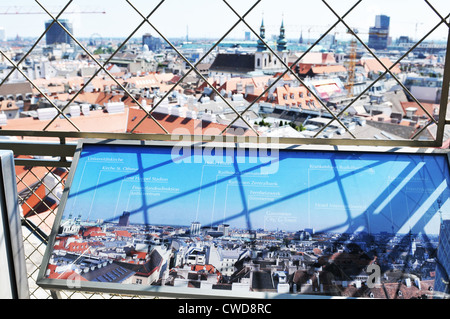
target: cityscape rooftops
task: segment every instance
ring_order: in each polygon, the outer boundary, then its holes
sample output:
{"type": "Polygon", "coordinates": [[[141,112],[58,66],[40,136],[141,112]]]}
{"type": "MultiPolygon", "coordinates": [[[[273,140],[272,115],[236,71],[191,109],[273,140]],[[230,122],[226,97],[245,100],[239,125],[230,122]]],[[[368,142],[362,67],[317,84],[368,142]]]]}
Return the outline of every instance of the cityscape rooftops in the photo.
{"type": "MultiPolygon", "coordinates": [[[[228,126],[226,125],[217,123],[216,124],[212,116],[209,120],[205,120],[189,117],[180,117],[169,114],[157,113],[153,113],[153,115],[158,122],[167,130],[172,134],[179,134],[183,135],[187,134],[202,135],[218,135],[228,126]]],[[[147,117],[136,129],[134,133],[156,133],[163,134],[165,133],[152,119],[147,117]]],[[[134,108],[129,108],[130,113],[128,118],[127,131],[131,131],[140,120],[147,114],[142,110],[134,108]]],[[[239,135],[252,136],[255,134],[249,128],[245,129],[240,127],[236,128],[232,126],[225,133],[225,135],[231,134],[232,135],[239,135]]]]}
{"type": "MultiPolygon", "coordinates": [[[[90,111],[88,116],[72,117],[71,120],[80,130],[87,132],[115,132],[122,133],[126,131],[126,125],[128,114],[128,109],[124,109],[124,113],[109,114],[105,117],[105,113],[101,110],[90,111]]],[[[42,131],[48,123],[48,121],[37,120],[32,117],[28,117],[22,118],[8,120],[7,125],[3,126],[4,129],[19,130],[42,131]]],[[[77,129],[66,119],[58,117],[47,130],[52,131],[73,131],[77,129]]],[[[29,139],[40,139],[37,137],[29,137],[29,139]]]]}

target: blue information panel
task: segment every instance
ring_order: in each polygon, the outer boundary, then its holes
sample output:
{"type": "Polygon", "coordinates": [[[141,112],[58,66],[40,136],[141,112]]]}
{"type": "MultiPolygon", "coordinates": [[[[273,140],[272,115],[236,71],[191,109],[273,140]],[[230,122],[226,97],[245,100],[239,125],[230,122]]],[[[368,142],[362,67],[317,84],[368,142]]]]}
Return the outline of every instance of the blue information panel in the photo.
{"type": "Polygon", "coordinates": [[[449,206],[449,167],[447,154],[318,151],[310,150],[211,148],[171,145],[92,144],[84,143],[74,163],[59,214],[40,283],[49,286],[122,292],[233,296],[268,297],[273,296],[298,297],[327,296],[393,298],[432,298],[436,296],[436,282],[446,282],[448,265],[438,262],[440,233],[446,229],[449,206]]]}

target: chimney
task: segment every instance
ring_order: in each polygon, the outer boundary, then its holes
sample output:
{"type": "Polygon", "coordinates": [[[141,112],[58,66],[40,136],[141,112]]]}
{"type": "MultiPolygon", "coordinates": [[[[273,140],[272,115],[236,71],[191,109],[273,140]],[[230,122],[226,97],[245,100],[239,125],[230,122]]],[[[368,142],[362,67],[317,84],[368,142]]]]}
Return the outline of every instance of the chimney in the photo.
{"type": "Polygon", "coordinates": [[[417,108],[413,107],[408,107],[405,109],[406,113],[406,117],[411,118],[414,116],[417,111],[417,108]]]}
{"type": "Polygon", "coordinates": [[[245,86],[245,95],[252,94],[254,94],[254,90],[255,88],[253,84],[249,84],[245,86]]]}
{"type": "Polygon", "coordinates": [[[108,113],[112,114],[119,113],[123,113],[125,110],[125,106],[123,102],[110,102],[105,104],[106,109],[108,113]]]}
{"type": "Polygon", "coordinates": [[[405,284],[407,287],[411,287],[411,279],[409,278],[405,278],[405,284]]]}
{"type": "Polygon", "coordinates": [[[90,109],[90,105],[88,104],[81,104],[81,113],[85,116],[89,115],[90,109]]]}
{"type": "Polygon", "coordinates": [[[37,112],[39,120],[50,120],[57,116],[58,113],[56,109],[52,107],[53,108],[41,108],[37,110],[37,112]]]}
{"type": "Polygon", "coordinates": [[[420,291],[421,288],[421,284],[419,279],[417,277],[414,281],[416,286],[417,286],[420,291]]]}

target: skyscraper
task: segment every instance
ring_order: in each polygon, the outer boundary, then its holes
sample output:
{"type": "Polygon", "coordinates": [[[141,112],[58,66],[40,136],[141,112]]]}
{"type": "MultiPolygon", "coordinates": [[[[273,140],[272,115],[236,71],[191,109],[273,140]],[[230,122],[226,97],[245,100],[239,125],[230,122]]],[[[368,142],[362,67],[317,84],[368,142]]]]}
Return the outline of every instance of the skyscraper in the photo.
{"type": "Polygon", "coordinates": [[[229,237],[229,225],[227,224],[222,224],[218,226],[218,231],[223,233],[223,236],[227,237],[228,235],[229,237]]]}
{"type": "Polygon", "coordinates": [[[385,15],[377,15],[375,19],[375,26],[369,28],[369,38],[368,47],[374,49],[379,50],[383,50],[387,48],[389,36],[390,17],[385,15]]]}
{"type": "Polygon", "coordinates": [[[450,293],[449,285],[450,277],[449,279],[450,273],[450,220],[443,220],[441,223],[441,227],[440,231],[438,248],[437,255],[437,262],[435,282],[434,286],[434,290],[437,292],[448,294],[450,293]]]}
{"type": "Polygon", "coordinates": [[[198,222],[192,222],[191,225],[190,232],[191,236],[195,236],[200,234],[201,228],[201,224],[198,222]]]}
{"type": "Polygon", "coordinates": [[[378,28],[383,28],[388,29],[390,24],[390,18],[389,16],[381,15],[377,15],[375,21],[375,27],[378,28]]]}
{"type": "MultiPolygon", "coordinates": [[[[73,39],[69,35],[60,25],[55,22],[46,33],[46,45],[59,44],[65,43],[68,44],[73,44],[73,39]]],[[[60,19],[62,20],[58,20],[65,29],[73,35],[73,25],[69,21],[65,19],[60,19]]],[[[48,21],[44,24],[46,29],[51,25],[52,21],[48,21]]]]}
{"type": "Polygon", "coordinates": [[[0,27],[0,41],[6,41],[6,32],[4,28],[2,27],[0,27]]]}
{"type": "Polygon", "coordinates": [[[128,226],[129,224],[129,222],[130,212],[124,211],[126,212],[123,212],[122,216],[119,217],[119,224],[117,225],[122,226],[128,226]]]}
{"type": "Polygon", "coordinates": [[[151,34],[147,33],[143,35],[142,40],[142,46],[147,45],[148,49],[151,51],[157,51],[161,49],[163,45],[161,39],[156,37],[153,37],[151,34]]]}

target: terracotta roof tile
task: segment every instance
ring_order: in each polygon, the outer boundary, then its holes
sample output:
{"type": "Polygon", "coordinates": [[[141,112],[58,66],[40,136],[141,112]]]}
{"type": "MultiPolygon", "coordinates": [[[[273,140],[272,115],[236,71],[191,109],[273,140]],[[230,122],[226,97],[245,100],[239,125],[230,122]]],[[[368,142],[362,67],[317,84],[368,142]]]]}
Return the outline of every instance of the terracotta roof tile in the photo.
{"type": "MultiPolygon", "coordinates": [[[[184,135],[188,134],[195,135],[219,135],[226,126],[222,124],[204,121],[197,119],[186,118],[165,114],[153,112],[152,115],[170,134],[179,134],[184,135]]],[[[165,134],[164,130],[157,125],[151,118],[147,117],[134,131],[134,133],[142,133],[165,134]]],[[[143,110],[135,108],[129,108],[129,114],[127,128],[127,132],[130,132],[141,120],[146,114],[143,110]]],[[[253,131],[249,129],[246,129],[242,131],[246,136],[252,136],[254,135],[253,131]]],[[[225,133],[225,135],[234,135],[233,132],[241,132],[241,130],[236,131],[232,128],[225,133]]]]}
{"type": "MultiPolygon", "coordinates": [[[[367,59],[362,59],[360,63],[365,68],[366,72],[376,72],[376,73],[380,72],[384,72],[387,70],[374,58],[369,58],[367,59]]],[[[388,58],[379,58],[380,61],[388,68],[390,68],[393,64],[393,62],[388,58]]],[[[398,64],[391,70],[392,73],[397,74],[401,72],[401,71],[398,64]]]]}
{"type": "MultiPolygon", "coordinates": [[[[404,114],[406,114],[406,109],[410,107],[413,107],[417,109],[417,110],[414,115],[421,117],[423,116],[428,118],[428,116],[422,108],[415,102],[401,102],[401,106],[403,110],[404,114]]],[[[439,104],[427,103],[422,103],[421,101],[421,105],[427,110],[430,115],[433,115],[436,111],[438,115],[440,105],[439,104]]]]}
{"type": "MultiPolygon", "coordinates": [[[[104,113],[102,110],[92,111],[86,116],[72,117],[71,120],[82,132],[115,132],[122,133],[126,132],[126,127],[128,115],[128,108],[125,108],[125,112],[114,114],[104,113]]],[[[3,126],[4,129],[13,130],[21,130],[42,131],[46,125],[51,121],[49,120],[40,120],[29,117],[28,118],[10,119],[7,124],[3,126]]],[[[72,131],[76,130],[70,122],[64,118],[57,118],[47,130],[50,131],[72,131]]]]}
{"type": "Polygon", "coordinates": [[[347,72],[347,69],[342,65],[329,65],[325,66],[315,66],[311,68],[312,72],[316,74],[325,74],[332,73],[347,72]]]}

